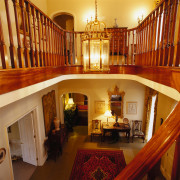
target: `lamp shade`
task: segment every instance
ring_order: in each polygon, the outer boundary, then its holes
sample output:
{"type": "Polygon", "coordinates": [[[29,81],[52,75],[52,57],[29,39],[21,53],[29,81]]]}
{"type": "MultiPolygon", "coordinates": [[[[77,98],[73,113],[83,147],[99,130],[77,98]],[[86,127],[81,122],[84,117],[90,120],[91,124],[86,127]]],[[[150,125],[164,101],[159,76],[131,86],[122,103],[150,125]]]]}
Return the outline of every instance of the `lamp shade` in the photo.
{"type": "Polygon", "coordinates": [[[74,103],[73,98],[69,98],[68,103],[68,105],[74,105],[74,103]]]}
{"type": "Polygon", "coordinates": [[[111,117],[112,116],[111,111],[112,110],[106,110],[105,114],[103,114],[107,117],[111,117]]]}

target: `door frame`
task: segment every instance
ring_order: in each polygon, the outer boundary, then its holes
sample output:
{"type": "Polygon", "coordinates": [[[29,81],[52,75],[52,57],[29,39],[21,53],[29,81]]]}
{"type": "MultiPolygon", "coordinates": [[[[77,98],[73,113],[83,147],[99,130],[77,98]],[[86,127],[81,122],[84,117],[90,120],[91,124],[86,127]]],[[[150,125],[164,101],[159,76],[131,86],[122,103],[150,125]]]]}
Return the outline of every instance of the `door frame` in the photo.
{"type": "Polygon", "coordinates": [[[6,135],[8,144],[7,153],[9,159],[10,165],[11,175],[14,179],[13,169],[11,155],[9,142],[8,131],[8,127],[12,125],[17,122],[25,116],[30,113],[32,113],[33,121],[33,126],[36,137],[35,141],[36,151],[37,163],[37,167],[39,164],[40,152],[40,148],[39,144],[40,146],[39,138],[38,123],[38,107],[36,106],[19,117],[11,122],[12,123],[8,123],[5,127],[6,131],[6,135]]]}

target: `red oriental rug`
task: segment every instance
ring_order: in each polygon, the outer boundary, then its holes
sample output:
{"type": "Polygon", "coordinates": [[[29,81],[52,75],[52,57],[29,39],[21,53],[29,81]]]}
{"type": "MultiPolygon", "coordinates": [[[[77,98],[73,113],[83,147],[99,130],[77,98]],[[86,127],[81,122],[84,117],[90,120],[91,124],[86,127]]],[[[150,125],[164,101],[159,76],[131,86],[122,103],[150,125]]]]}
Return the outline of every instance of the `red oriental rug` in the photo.
{"type": "Polygon", "coordinates": [[[78,150],[73,167],[70,178],[70,180],[112,180],[124,169],[126,165],[125,160],[123,153],[123,151],[119,150],[116,151],[112,150],[100,150],[80,149],[82,150],[78,150]]]}

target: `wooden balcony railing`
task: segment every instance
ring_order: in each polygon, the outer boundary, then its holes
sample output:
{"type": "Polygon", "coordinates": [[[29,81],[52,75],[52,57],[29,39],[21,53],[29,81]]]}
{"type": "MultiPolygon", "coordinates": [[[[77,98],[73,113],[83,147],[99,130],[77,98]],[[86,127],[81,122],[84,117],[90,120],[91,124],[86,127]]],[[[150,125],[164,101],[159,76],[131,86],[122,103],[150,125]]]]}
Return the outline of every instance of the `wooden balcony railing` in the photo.
{"type": "MultiPolygon", "coordinates": [[[[0,49],[1,57],[0,66],[4,69],[28,68],[58,66],[67,66],[82,65],[82,56],[83,58],[81,35],[84,32],[72,32],[64,30],[56,24],[47,16],[28,0],[4,0],[7,21],[0,19],[0,49]],[[5,31],[5,23],[8,27],[8,32],[5,31]],[[10,10],[9,4],[13,5],[13,9],[10,10]],[[6,40],[5,35],[9,37],[9,42],[6,40]]],[[[122,32],[116,34],[112,31],[112,52],[116,45],[119,50],[117,54],[111,53],[110,60],[110,65],[129,65],[152,66],[160,66],[179,67],[180,62],[180,9],[179,0],[163,0],[157,8],[137,27],[133,29],[126,29],[122,32]],[[115,46],[113,39],[115,37],[119,38],[115,46]],[[123,44],[118,43],[123,40],[123,44]]]]}
{"type": "MultiPolygon", "coordinates": [[[[0,94],[5,93],[43,81],[64,74],[68,74],[83,73],[83,53],[81,37],[83,32],[72,32],[64,30],[56,24],[47,16],[28,0],[4,0],[4,4],[7,20],[0,18],[0,94]],[[5,29],[7,25],[8,31],[5,29]]],[[[158,7],[137,27],[133,29],[124,30],[121,34],[117,34],[119,37],[117,46],[118,50],[123,49],[115,55],[113,51],[115,44],[112,44],[112,52],[110,55],[110,69],[109,74],[134,74],[157,82],[175,88],[180,92],[180,73],[179,69],[180,61],[180,0],[162,0],[158,7]],[[120,47],[120,35],[123,39],[122,47],[120,47]]],[[[179,124],[180,110],[180,105],[178,104],[174,111],[153,137],[130,164],[118,175],[116,179],[139,179],[152,167],[179,135],[180,123],[179,124]]],[[[114,34],[112,31],[112,38],[114,38],[114,34]]],[[[98,73],[96,72],[88,72],[91,73],[98,73]]]]}

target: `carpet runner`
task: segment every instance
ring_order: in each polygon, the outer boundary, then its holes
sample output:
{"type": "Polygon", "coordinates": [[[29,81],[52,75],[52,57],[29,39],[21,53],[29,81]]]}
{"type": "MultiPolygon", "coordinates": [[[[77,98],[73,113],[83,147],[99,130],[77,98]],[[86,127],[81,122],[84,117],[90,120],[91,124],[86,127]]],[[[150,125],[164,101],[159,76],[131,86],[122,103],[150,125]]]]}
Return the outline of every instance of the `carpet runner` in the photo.
{"type": "Polygon", "coordinates": [[[116,151],[112,150],[100,150],[80,149],[82,150],[78,150],[75,160],[72,170],[70,178],[70,180],[112,180],[124,169],[126,165],[125,160],[123,153],[123,151],[119,150],[116,151]]]}

